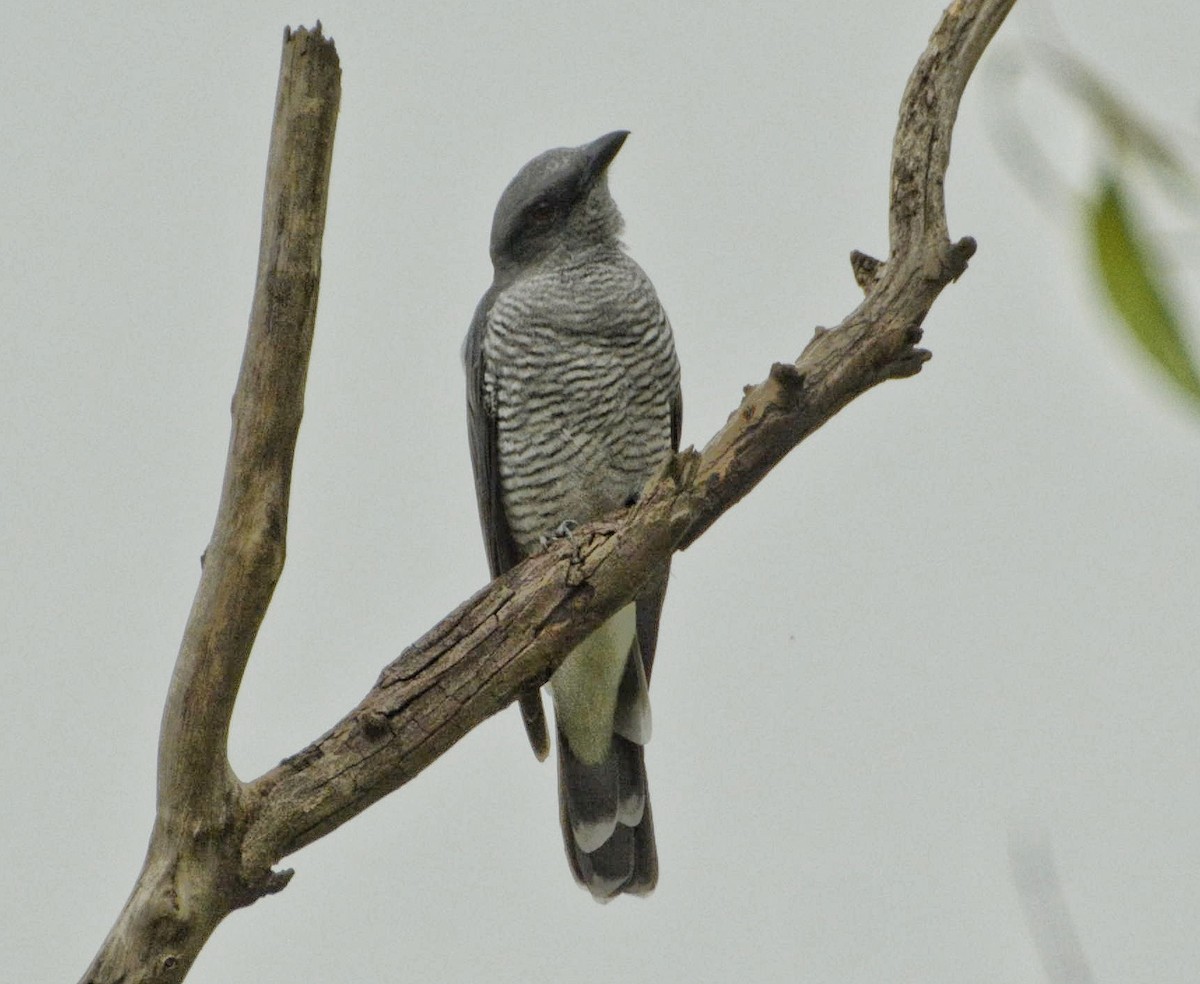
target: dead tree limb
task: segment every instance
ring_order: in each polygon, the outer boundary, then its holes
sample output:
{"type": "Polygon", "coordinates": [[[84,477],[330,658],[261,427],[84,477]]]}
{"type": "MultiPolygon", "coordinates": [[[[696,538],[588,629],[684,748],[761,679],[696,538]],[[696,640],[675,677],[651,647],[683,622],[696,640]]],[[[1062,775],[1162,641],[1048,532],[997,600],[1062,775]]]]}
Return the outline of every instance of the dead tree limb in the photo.
{"type": "Polygon", "coordinates": [[[747,389],[739,406],[702,451],[685,450],[651,483],[634,509],[587,527],[522,564],[468,600],[390,664],[364,699],[326,734],[258,779],[242,784],[227,765],[226,741],[236,690],[283,564],[290,478],[317,297],[321,238],[340,85],[336,51],[317,29],[286,34],[268,171],[258,280],[246,350],[233,407],[233,430],[220,509],[169,692],[160,742],[158,810],[147,858],[129,901],[83,980],[100,984],[181,981],[215,926],[228,913],[284,886],[291,872],[274,872],[274,863],[336,828],[412,778],[475,726],[508,704],[532,681],[545,680],[569,650],[637,593],[646,574],[674,551],[686,548],[759,481],[783,456],[856,397],[886,379],[914,375],[930,355],[917,347],[924,318],[942,289],[964,271],[975,241],[948,239],[943,189],[956,110],[971,72],[1015,0],[957,0],[946,10],[907,84],[893,147],[888,261],[855,253],[851,263],[865,300],[834,329],[818,331],[795,362],[775,363],[765,381],[747,389]]]}
{"type": "Polygon", "coordinates": [[[283,568],[291,473],[317,305],[321,249],[334,134],[340,95],[340,67],[333,43],[323,38],[319,26],[285,33],[265,187],[258,273],[242,366],[232,405],[232,433],[218,513],[178,655],[164,711],[159,744],[156,817],[144,865],[132,893],[83,980],[101,982],[181,981],[212,931],[228,912],[284,885],[288,876],[242,865],[239,857],[249,810],[246,790],[227,763],[227,739],[234,703],[254,641],[283,568]]]}

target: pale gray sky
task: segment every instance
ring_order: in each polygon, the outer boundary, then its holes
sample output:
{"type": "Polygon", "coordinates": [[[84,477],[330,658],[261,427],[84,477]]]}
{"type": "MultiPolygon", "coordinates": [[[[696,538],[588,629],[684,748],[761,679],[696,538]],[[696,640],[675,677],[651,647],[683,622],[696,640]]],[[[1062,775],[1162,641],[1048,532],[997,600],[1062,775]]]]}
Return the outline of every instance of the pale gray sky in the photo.
{"type": "MultiPolygon", "coordinates": [[[[486,248],[492,207],[514,170],[537,152],[622,127],[633,132],[611,173],[631,252],[652,276],[675,325],[686,399],[684,443],[703,443],[773,360],[796,356],[816,325],[836,323],[858,299],[846,254],[885,249],[888,151],[901,87],[940,11],[940,0],[830,2],[415,4],[328,1],[317,7],[278,3],[9,5],[0,75],[0,334],[0,559],[4,812],[0,824],[0,980],[76,980],[132,887],[151,825],[156,735],[163,697],[214,514],[255,267],[262,182],[283,26],[321,19],[337,43],[344,73],[318,326],[293,488],[288,565],[246,677],[234,724],[232,761],[249,778],[311,740],[357,701],[386,662],[486,579],[465,438],[459,343],[490,274],[486,248]]],[[[848,407],[676,563],[654,676],[655,736],[648,755],[663,876],[654,896],[600,907],[571,882],[558,835],[553,768],[533,761],[514,710],[489,721],[409,786],[295,858],[290,888],[228,918],[201,955],[192,982],[466,981],[629,981],[1034,982],[1042,976],[1009,876],[1009,832],[1046,831],[1097,979],[1191,983],[1200,964],[1200,721],[1198,714],[1200,423],[1141,370],[1091,299],[1070,230],[1042,215],[998,159],[983,122],[990,101],[975,87],[964,104],[948,187],[951,231],[981,243],[967,276],[944,294],[925,325],[934,359],[917,379],[888,384],[848,407]]],[[[1076,48],[1164,120],[1196,130],[1200,6],[1061,0],[1053,9],[1076,48]]],[[[1088,173],[1090,142],[1059,101],[1031,99],[1068,175],[1088,173]]],[[[1045,19],[1020,8],[1000,40],[1044,29],[1045,19]]]]}

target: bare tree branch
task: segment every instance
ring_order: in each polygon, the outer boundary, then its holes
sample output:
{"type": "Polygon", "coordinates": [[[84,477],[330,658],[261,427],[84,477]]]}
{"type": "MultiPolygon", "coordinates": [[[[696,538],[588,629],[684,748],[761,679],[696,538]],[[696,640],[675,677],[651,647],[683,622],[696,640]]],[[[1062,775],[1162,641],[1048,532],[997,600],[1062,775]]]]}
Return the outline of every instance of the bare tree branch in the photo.
{"type": "Polygon", "coordinates": [[[323,38],[320,26],[285,33],[265,189],[258,274],[243,361],[232,405],[233,426],[221,498],[212,538],[203,558],[201,579],[183,637],[164,711],[159,747],[156,819],[143,869],[126,905],[83,980],[91,982],[181,981],[213,929],[228,912],[284,885],[288,876],[255,868],[248,882],[238,859],[246,809],[243,789],[227,761],[227,736],[236,695],[256,635],[283,568],[291,474],[318,298],[320,259],[334,133],[340,96],[340,67],[333,43],[323,38]]]}
{"type": "Polygon", "coordinates": [[[854,398],[886,379],[914,375],[929,355],[918,347],[923,319],[941,290],[964,271],[976,244],[948,241],[943,186],[957,106],[973,67],[1015,0],[955,0],[940,20],[906,87],[893,149],[889,257],[885,264],[856,253],[851,264],[866,297],[836,329],[818,331],[796,362],[777,363],[763,382],[747,389],[740,405],[702,451],[684,451],[650,484],[633,510],[587,527],[525,562],[471,598],[390,664],[361,703],[321,738],[249,784],[241,785],[227,765],[225,746],[233,700],[253,641],[283,564],[289,480],[315,310],[321,232],[338,92],[337,54],[319,32],[300,31],[286,37],[267,186],[258,289],[234,411],[234,427],[220,512],[168,699],[160,747],[158,815],[142,876],[85,980],[97,982],[180,981],[223,915],[283,886],[291,872],[273,873],[275,862],[334,829],[416,775],[476,725],[511,702],[528,683],[546,679],[569,650],[638,592],[647,572],[696,539],[794,447],[854,398]]]}

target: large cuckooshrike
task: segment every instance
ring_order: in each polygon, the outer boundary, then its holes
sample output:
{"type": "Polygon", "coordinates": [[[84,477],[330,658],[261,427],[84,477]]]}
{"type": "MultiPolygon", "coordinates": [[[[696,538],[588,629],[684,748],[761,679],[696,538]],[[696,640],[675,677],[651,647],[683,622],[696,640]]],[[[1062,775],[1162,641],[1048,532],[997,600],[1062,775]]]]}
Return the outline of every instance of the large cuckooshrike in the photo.
{"type": "MultiPolygon", "coordinates": [[[[489,246],[495,277],[476,310],[464,347],[470,441],[479,509],[492,575],[500,575],[559,533],[634,503],[649,478],[679,445],[681,406],[679,371],[669,323],[650,280],[618,242],[624,222],[608,191],[607,169],[629,134],[618,130],[580,147],[549,150],[526,164],[503,192],[495,211],[489,246]]],[[[609,619],[569,655],[549,680],[557,731],[560,815],[566,852],[574,875],[600,901],[624,892],[647,894],[657,882],[657,859],[643,755],[651,731],[648,686],[669,567],[664,564],[634,601],[609,619]]],[[[522,714],[536,755],[543,760],[549,751],[541,697],[535,689],[521,697],[522,714]]]]}

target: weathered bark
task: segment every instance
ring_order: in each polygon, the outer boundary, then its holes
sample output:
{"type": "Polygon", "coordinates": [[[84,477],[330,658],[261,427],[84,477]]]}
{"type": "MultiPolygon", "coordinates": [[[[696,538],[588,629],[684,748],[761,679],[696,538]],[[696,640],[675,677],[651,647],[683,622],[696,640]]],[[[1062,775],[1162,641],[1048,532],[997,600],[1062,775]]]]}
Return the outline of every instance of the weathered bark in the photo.
{"type": "Polygon", "coordinates": [[[852,270],[866,297],[834,330],[819,329],[796,362],[776,363],[763,383],[747,388],[740,405],[703,450],[678,454],[629,512],[583,528],[479,592],[388,665],[364,700],[326,734],[248,785],[239,782],[228,766],[225,749],[232,704],[254,639],[283,564],[288,490],[316,302],[321,235],[339,89],[337,55],[318,29],[286,35],[267,184],[258,287],[234,409],[234,426],[221,506],[165,709],[160,747],[158,812],[145,865],[130,899],[84,980],[94,982],[181,981],[209,934],[227,913],[285,885],[290,872],[273,872],[275,862],[339,826],[412,778],[476,725],[509,703],[532,681],[544,680],[571,648],[636,594],[647,571],[697,538],[801,441],[851,400],[884,380],[916,374],[929,354],[917,348],[924,317],[941,290],[963,272],[976,244],[947,238],[943,185],[958,102],[974,66],[1015,0],[956,0],[944,14],[906,87],[893,149],[889,257],[885,264],[855,253],[852,270]]]}
{"type": "Polygon", "coordinates": [[[82,980],[92,982],[181,981],[216,925],[229,912],[285,885],[288,875],[242,865],[239,853],[250,811],[244,788],[227,763],[227,739],[234,703],[251,648],[283,568],[291,472],[316,313],[322,240],[335,125],[340,96],[340,69],[333,43],[323,38],[319,26],[285,33],[265,189],[258,273],[242,366],[232,405],[232,431],[220,504],[211,540],[204,553],[201,578],[183,636],[164,711],[160,735],[156,818],[142,872],[114,927],[82,980]]]}

